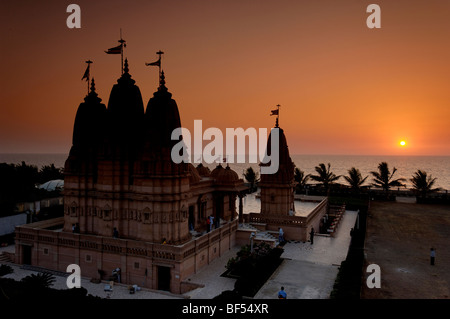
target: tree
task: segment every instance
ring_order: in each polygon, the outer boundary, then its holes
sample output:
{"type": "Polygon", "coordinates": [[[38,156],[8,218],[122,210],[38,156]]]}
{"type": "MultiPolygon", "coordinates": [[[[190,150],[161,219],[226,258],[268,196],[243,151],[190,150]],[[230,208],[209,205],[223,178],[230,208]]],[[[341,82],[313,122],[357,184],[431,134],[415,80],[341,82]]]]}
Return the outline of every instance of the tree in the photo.
{"type": "Polygon", "coordinates": [[[381,162],[378,166],[378,171],[370,171],[374,178],[374,182],[373,185],[383,188],[385,192],[387,197],[390,187],[403,187],[406,185],[402,183],[405,179],[403,178],[393,179],[393,176],[397,170],[394,166],[393,170],[391,174],[387,162],[381,162]]]}
{"type": "Polygon", "coordinates": [[[351,187],[352,190],[357,193],[368,177],[369,176],[367,176],[363,178],[359,170],[354,167],[352,167],[352,168],[348,170],[348,176],[344,176],[345,179],[351,187]]]}
{"type": "Polygon", "coordinates": [[[245,178],[250,184],[250,192],[253,192],[255,187],[255,184],[259,182],[258,173],[254,171],[252,167],[249,167],[244,174],[243,174],[245,178]]]}
{"type": "Polygon", "coordinates": [[[55,283],[55,278],[52,274],[48,273],[40,273],[36,274],[32,274],[22,278],[21,282],[30,287],[41,289],[44,288],[48,288],[53,285],[54,281],[55,283]]]}
{"type": "Polygon", "coordinates": [[[311,175],[309,174],[305,175],[304,171],[303,171],[296,167],[294,173],[294,178],[297,183],[296,187],[297,193],[300,193],[305,187],[310,178],[311,175]]]}
{"type": "Polygon", "coordinates": [[[316,166],[315,169],[318,174],[319,175],[311,175],[310,177],[311,179],[320,183],[324,186],[325,190],[327,192],[327,196],[329,193],[329,186],[341,177],[341,175],[336,175],[330,171],[331,164],[329,162],[327,168],[324,163],[320,163],[319,166],[316,166]]]}
{"type": "Polygon", "coordinates": [[[62,168],[56,168],[54,164],[50,164],[52,165],[46,165],[42,166],[39,172],[39,181],[40,183],[44,183],[51,180],[64,179],[63,170],[62,168]]]}
{"type": "Polygon", "coordinates": [[[428,176],[426,172],[425,171],[417,170],[414,174],[412,178],[409,180],[412,182],[414,190],[423,198],[427,198],[425,197],[430,193],[435,192],[441,190],[441,188],[433,188],[434,185],[437,178],[432,178],[432,175],[428,176]]]}

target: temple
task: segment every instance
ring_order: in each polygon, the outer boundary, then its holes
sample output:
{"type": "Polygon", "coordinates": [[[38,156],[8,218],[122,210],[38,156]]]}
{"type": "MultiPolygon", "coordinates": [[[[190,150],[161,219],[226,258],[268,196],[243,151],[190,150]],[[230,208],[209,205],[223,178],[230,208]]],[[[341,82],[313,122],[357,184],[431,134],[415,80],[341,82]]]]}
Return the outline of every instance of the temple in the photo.
{"type": "Polygon", "coordinates": [[[236,245],[248,244],[250,234],[256,240],[268,242],[273,246],[278,244],[276,236],[257,236],[267,231],[275,232],[282,226],[290,239],[305,240],[308,229],[317,224],[325,213],[326,202],[307,217],[294,216],[294,165],[289,154],[286,137],[277,120],[275,129],[280,130],[279,150],[271,149],[270,135],[267,143],[268,153],[278,150],[280,163],[278,173],[261,175],[261,211],[243,215],[243,199],[248,190],[243,181],[226,163],[220,163],[212,170],[200,164],[196,167],[190,163],[175,163],[171,158],[172,147],[179,142],[171,139],[172,130],[181,127],[181,118],[177,104],[166,86],[166,78],[163,71],[159,71],[159,86],[144,108],[141,92],[130,74],[128,61],[125,60],[121,76],[113,86],[106,106],[96,92],[94,79],[91,80],[89,92],[78,108],[74,123],[72,144],[64,169],[64,217],[16,227],[15,263],[64,272],[70,264],[79,264],[82,277],[106,280],[119,270],[121,283],[181,294],[198,287],[187,279],[236,245]]]}
{"type": "MultiPolygon", "coordinates": [[[[278,130],[279,139],[276,148],[271,143],[271,135],[268,139],[266,149],[266,154],[273,154],[273,152],[278,152],[279,160],[279,168],[277,172],[273,174],[261,174],[261,179],[259,185],[260,191],[261,207],[260,212],[253,212],[244,217],[244,222],[252,226],[250,229],[255,228],[257,238],[259,233],[265,234],[259,237],[264,239],[268,233],[277,238],[279,228],[283,228],[284,236],[290,240],[306,242],[312,229],[316,231],[323,228],[323,217],[328,213],[330,209],[327,198],[320,199],[318,205],[306,215],[302,214],[296,214],[294,193],[296,184],[294,177],[294,172],[295,166],[290,156],[287,140],[284,131],[279,125],[279,109],[272,111],[273,115],[277,115],[274,130],[278,130]]],[[[259,166],[270,166],[270,161],[264,161],[259,166]]],[[[344,208],[339,207],[339,212],[344,208]]]]}
{"type": "Polygon", "coordinates": [[[69,264],[80,264],[82,277],[98,277],[100,273],[108,276],[116,269],[121,269],[121,283],[138,284],[149,288],[181,293],[191,289],[185,279],[235,245],[235,233],[238,227],[237,197],[245,196],[247,188],[237,174],[227,164],[224,168],[221,163],[212,171],[200,164],[196,167],[189,163],[176,164],[171,159],[171,150],[176,141],[171,140],[171,132],[182,125],[177,104],[166,86],[165,74],[161,71],[159,86],[145,109],[140,90],[130,75],[128,61],[125,60],[123,74],[112,88],[107,108],[95,91],[95,83],[92,78],[90,91],[78,108],[74,123],[72,147],[65,164],[64,193],[64,218],[18,227],[16,231],[16,250],[17,262],[65,272],[69,264]],[[210,216],[214,217],[213,225],[207,224],[210,216]]]}

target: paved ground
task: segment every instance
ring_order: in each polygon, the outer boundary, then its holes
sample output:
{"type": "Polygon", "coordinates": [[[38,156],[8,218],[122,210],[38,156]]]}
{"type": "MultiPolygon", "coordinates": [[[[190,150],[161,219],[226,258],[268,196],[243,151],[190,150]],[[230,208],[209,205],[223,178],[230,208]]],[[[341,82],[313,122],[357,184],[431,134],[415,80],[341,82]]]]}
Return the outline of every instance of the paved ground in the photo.
{"type": "Polygon", "coordinates": [[[313,246],[309,242],[303,243],[289,243],[284,246],[285,250],[281,257],[285,259],[276,271],[255,296],[258,299],[269,299],[276,298],[278,292],[281,286],[284,286],[289,299],[326,299],[330,296],[338,270],[338,267],[346,258],[350,241],[350,230],[355,224],[357,213],[352,211],[346,211],[334,237],[329,237],[315,236],[313,246]]]}
{"type": "MultiPolygon", "coordinates": [[[[315,236],[313,246],[309,242],[303,243],[287,243],[284,247],[285,251],[281,257],[285,259],[277,270],[260,290],[255,297],[259,299],[275,299],[281,286],[285,287],[289,299],[324,299],[329,298],[341,261],[345,260],[350,242],[350,228],[354,226],[357,213],[352,211],[346,211],[334,237],[315,236]]],[[[181,296],[159,291],[155,291],[143,288],[134,294],[130,294],[126,285],[115,285],[111,294],[104,293],[104,283],[98,284],[92,283],[87,279],[82,279],[81,285],[88,290],[89,294],[105,298],[109,295],[110,299],[156,299],[177,298],[209,299],[219,295],[222,291],[234,289],[235,279],[220,277],[225,271],[225,265],[230,258],[235,256],[240,247],[235,247],[226,253],[196,274],[188,278],[191,282],[204,285],[204,287],[195,289],[181,296]]],[[[22,269],[17,265],[9,264],[14,268],[14,272],[3,277],[18,280],[34,272],[22,269]]],[[[53,287],[59,289],[66,289],[66,278],[57,276],[53,287]]],[[[3,248],[3,250],[13,251],[13,246],[3,248]]]]}
{"type": "Polygon", "coordinates": [[[449,248],[450,228],[450,206],[413,204],[409,203],[394,203],[372,202],[368,217],[365,249],[366,247],[366,265],[374,263],[380,266],[381,272],[381,288],[375,288],[369,289],[364,283],[362,289],[362,298],[371,299],[432,299],[436,298],[443,299],[450,298],[450,252],[449,248]],[[430,265],[430,247],[436,248],[436,262],[434,266],[430,265]]]}
{"type": "MultiPolygon", "coordinates": [[[[128,285],[115,284],[113,287],[112,292],[105,292],[104,289],[105,283],[96,284],[89,281],[89,279],[83,278],[81,280],[81,286],[87,289],[89,294],[103,298],[118,299],[179,299],[184,297],[167,293],[149,290],[143,288],[134,294],[129,294],[128,285]]],[[[13,273],[3,276],[3,278],[12,278],[19,281],[24,277],[37,272],[21,269],[18,265],[8,264],[14,269],[13,273]]],[[[61,276],[55,276],[55,283],[50,287],[57,289],[67,289],[66,278],[61,276]]]]}
{"type": "MultiPolygon", "coordinates": [[[[346,257],[350,241],[350,230],[355,224],[357,213],[352,211],[346,211],[337,231],[335,237],[329,237],[315,236],[313,246],[309,242],[303,243],[288,243],[284,246],[285,250],[281,257],[285,259],[277,270],[255,296],[256,299],[272,299],[277,298],[277,293],[283,285],[290,299],[318,299],[329,298],[340,264],[346,257]]],[[[211,298],[218,295],[223,291],[233,289],[235,280],[219,276],[225,271],[225,265],[229,258],[233,257],[240,247],[236,247],[209,265],[207,269],[189,278],[194,283],[205,284],[205,288],[199,288],[185,294],[193,298],[211,298]]]]}

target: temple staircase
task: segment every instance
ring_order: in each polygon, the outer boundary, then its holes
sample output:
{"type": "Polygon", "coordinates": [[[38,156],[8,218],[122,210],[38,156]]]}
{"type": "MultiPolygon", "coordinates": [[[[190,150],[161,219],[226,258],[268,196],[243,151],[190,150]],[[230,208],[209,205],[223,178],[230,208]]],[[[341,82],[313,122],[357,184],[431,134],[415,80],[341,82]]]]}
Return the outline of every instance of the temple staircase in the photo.
{"type": "Polygon", "coordinates": [[[7,263],[13,263],[14,261],[14,253],[10,253],[10,252],[3,251],[0,255],[0,264],[7,263]]]}

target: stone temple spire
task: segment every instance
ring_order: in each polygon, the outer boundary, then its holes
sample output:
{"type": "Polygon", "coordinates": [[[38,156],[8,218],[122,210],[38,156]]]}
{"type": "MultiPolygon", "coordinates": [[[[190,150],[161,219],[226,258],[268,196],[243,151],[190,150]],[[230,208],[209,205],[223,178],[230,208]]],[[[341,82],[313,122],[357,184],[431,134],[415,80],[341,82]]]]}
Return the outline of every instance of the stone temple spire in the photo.
{"type": "Polygon", "coordinates": [[[95,82],[93,77],[92,79],[89,94],[84,98],[84,102],[80,103],[76,114],[73,132],[73,146],[71,150],[71,154],[75,154],[82,156],[88,156],[87,150],[93,151],[92,148],[99,144],[103,137],[105,116],[106,116],[106,106],[100,102],[103,100],[99,97],[95,90],[95,82]]]}
{"type": "Polygon", "coordinates": [[[131,77],[129,68],[128,59],[125,59],[124,66],[124,72],[113,87],[110,94],[108,104],[108,117],[110,140],[111,141],[116,144],[126,144],[130,146],[138,143],[141,133],[144,109],[141,93],[139,87],[135,84],[135,80],[131,77]]]}

